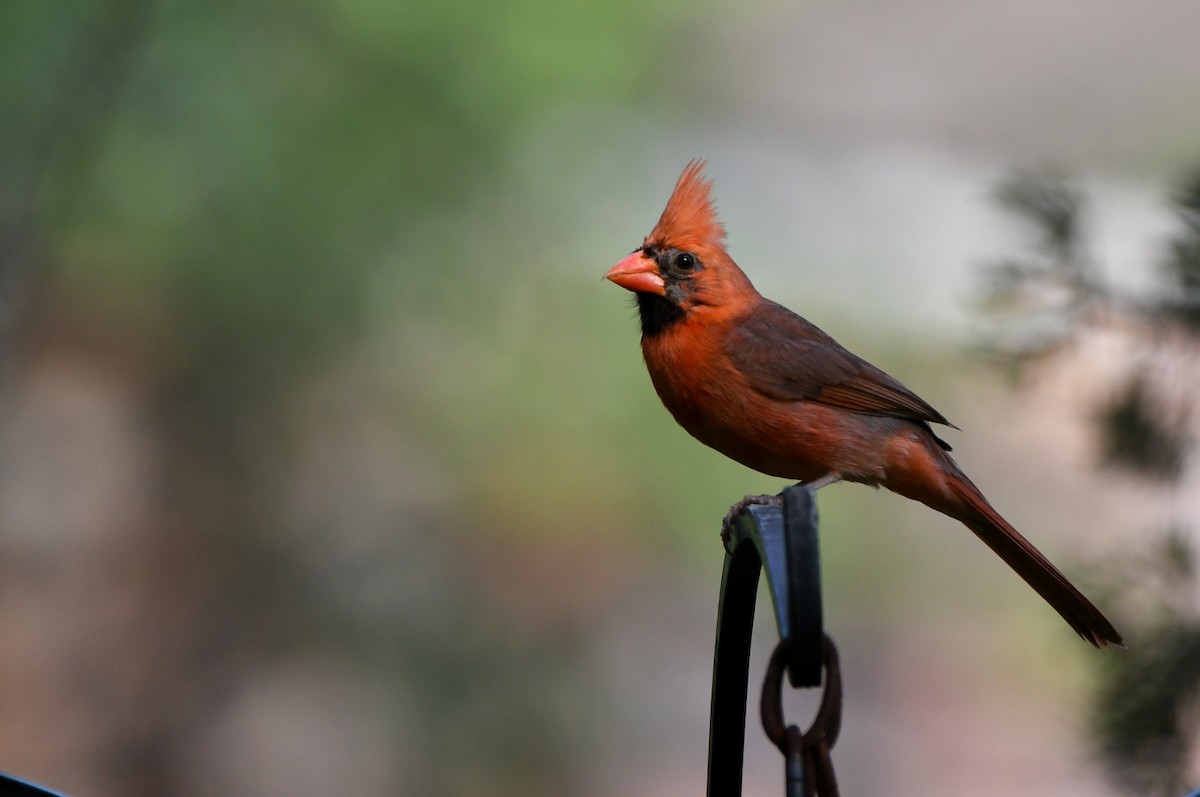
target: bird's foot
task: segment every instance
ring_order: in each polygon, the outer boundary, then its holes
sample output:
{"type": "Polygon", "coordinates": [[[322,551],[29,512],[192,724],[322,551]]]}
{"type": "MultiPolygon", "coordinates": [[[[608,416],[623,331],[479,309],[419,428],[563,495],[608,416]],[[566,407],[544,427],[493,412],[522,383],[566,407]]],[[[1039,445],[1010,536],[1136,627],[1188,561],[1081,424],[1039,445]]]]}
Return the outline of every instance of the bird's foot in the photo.
{"type": "Polygon", "coordinates": [[[728,549],[732,532],[732,525],[736,517],[749,506],[756,505],[770,505],[779,506],[781,502],[781,497],[777,495],[765,495],[758,495],[746,496],[732,506],[726,515],[722,523],[721,538],[724,546],[728,549]]]}

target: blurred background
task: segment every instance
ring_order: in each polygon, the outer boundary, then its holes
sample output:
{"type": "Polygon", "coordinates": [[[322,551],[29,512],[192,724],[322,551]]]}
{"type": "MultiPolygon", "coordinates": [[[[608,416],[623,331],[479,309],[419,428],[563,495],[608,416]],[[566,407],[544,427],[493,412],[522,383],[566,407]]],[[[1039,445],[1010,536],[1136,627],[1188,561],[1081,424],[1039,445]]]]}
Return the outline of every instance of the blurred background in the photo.
{"type": "MultiPolygon", "coordinates": [[[[692,795],[704,790],[711,649],[721,565],[720,518],[740,496],[783,488],[692,442],[662,410],[643,369],[631,299],[599,277],[650,231],[683,165],[705,155],[734,255],[758,285],[912,387],[965,430],[946,434],[962,464],[1000,509],[1105,608],[1132,644],[1128,653],[1092,651],[963,527],[892,495],[840,484],[821,492],[827,626],[841,646],[849,705],[834,759],[847,795],[1166,795],[1197,779],[1195,586],[1189,564],[1199,476],[1189,462],[1200,268],[1200,183],[1186,180],[1200,158],[1200,5],[1183,0],[1114,5],[1071,0],[748,3],[647,0],[482,2],[67,0],[0,7],[0,768],[77,795],[692,795]]],[[[750,718],[745,793],[781,794],[782,762],[750,718]]],[[[750,679],[758,683],[772,639],[764,607],[750,679]]],[[[803,725],[813,703],[795,700],[790,717],[803,725]]]]}

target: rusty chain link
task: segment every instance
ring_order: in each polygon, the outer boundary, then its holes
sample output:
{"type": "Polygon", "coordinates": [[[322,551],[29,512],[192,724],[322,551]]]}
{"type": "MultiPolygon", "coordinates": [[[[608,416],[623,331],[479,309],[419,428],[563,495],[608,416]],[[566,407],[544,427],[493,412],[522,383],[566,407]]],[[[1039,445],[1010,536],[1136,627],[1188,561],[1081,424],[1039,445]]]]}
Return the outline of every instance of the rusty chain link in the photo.
{"type": "Polygon", "coordinates": [[[789,640],[781,640],[772,654],[764,680],[760,706],[763,730],[785,757],[786,793],[789,797],[838,797],[839,792],[830,753],[841,729],[842,685],[836,646],[828,635],[824,635],[822,653],[825,681],[820,706],[810,728],[802,733],[797,725],[785,725],[782,703],[782,688],[789,640]]]}

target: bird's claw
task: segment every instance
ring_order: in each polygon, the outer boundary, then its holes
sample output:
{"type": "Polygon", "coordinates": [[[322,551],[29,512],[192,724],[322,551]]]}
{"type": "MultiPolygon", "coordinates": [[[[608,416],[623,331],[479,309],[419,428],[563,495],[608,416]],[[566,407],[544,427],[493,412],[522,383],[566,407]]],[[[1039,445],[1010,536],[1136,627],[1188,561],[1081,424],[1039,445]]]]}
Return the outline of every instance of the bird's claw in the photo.
{"type": "Polygon", "coordinates": [[[736,517],[748,507],[755,505],[770,505],[777,506],[781,504],[781,497],[777,495],[764,495],[748,495],[736,503],[730,508],[722,523],[721,537],[724,547],[728,550],[732,534],[732,525],[736,517]]]}

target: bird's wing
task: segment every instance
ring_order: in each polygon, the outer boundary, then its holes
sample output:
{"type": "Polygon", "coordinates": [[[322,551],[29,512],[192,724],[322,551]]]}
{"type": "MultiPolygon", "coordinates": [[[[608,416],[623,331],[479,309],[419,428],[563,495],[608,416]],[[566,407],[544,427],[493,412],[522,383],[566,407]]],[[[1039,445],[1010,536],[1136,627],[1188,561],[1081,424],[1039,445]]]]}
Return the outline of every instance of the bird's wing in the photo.
{"type": "Polygon", "coordinates": [[[939,412],[897,380],[848,351],[816,326],[781,305],[765,300],[753,312],[742,318],[731,328],[724,341],[725,352],[754,389],[770,398],[786,401],[807,400],[859,413],[910,419],[953,426],[939,412]]]}

